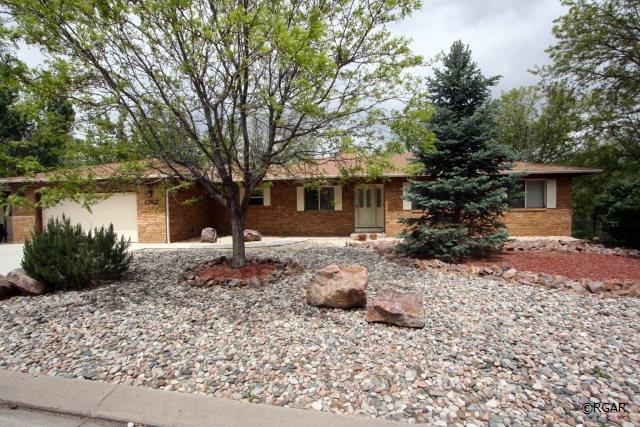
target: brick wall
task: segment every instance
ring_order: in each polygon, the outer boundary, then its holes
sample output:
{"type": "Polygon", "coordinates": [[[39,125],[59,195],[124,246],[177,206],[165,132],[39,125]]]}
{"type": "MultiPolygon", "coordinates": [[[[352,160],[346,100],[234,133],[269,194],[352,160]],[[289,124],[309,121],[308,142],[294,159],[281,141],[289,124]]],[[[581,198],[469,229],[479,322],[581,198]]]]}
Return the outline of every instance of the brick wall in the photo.
{"type": "Polygon", "coordinates": [[[137,188],[129,189],[137,192],[138,236],[138,241],[142,243],[159,243],[166,242],[166,206],[165,187],[163,183],[159,183],[154,185],[143,185],[137,188]]]}
{"type": "MultiPolygon", "coordinates": [[[[11,215],[11,231],[9,229],[8,242],[13,243],[22,243],[29,239],[32,233],[39,225],[39,219],[41,214],[38,209],[36,209],[30,206],[16,206],[12,208],[11,215]]],[[[29,200],[29,202],[34,203],[36,199],[34,189],[30,188],[25,191],[21,195],[29,200]]]]}
{"type": "MultiPolygon", "coordinates": [[[[355,184],[342,186],[342,211],[297,211],[296,188],[299,184],[292,181],[276,181],[271,189],[271,206],[249,206],[246,218],[246,228],[255,229],[266,235],[283,236],[347,236],[355,231],[355,184]]],[[[209,197],[201,186],[195,184],[188,188],[179,190],[170,196],[169,206],[170,237],[172,242],[198,237],[202,229],[208,226],[215,227],[220,235],[228,235],[231,231],[230,222],[226,209],[209,197]],[[188,205],[184,202],[188,200],[193,200],[188,205]]],[[[540,178],[552,178],[557,180],[557,209],[520,209],[506,213],[505,222],[511,235],[571,235],[571,178],[563,176],[540,176],[540,178]]],[[[166,242],[166,211],[164,191],[164,183],[159,183],[152,187],[153,193],[149,195],[149,187],[145,185],[133,189],[137,194],[139,242],[166,242]]],[[[389,236],[396,236],[403,228],[397,221],[403,217],[420,215],[415,211],[402,210],[402,188],[403,178],[393,178],[384,182],[384,197],[385,233],[389,236]]],[[[13,211],[13,242],[25,241],[38,223],[38,210],[31,208],[17,208],[13,211]]],[[[33,190],[27,194],[34,200],[33,190]]]]}
{"type": "Polygon", "coordinates": [[[213,201],[208,195],[202,186],[194,183],[192,186],[178,190],[169,194],[170,241],[173,242],[181,241],[200,236],[202,229],[210,226],[214,226],[212,213],[213,201]]]}
{"type": "MultiPolygon", "coordinates": [[[[149,187],[148,185],[119,189],[118,192],[135,192],[137,196],[138,238],[139,243],[166,242],[166,224],[165,205],[164,186],[162,182],[149,187]],[[150,188],[152,192],[150,196],[149,192],[150,188]]],[[[12,238],[14,243],[20,243],[26,241],[31,234],[32,230],[40,225],[41,209],[36,209],[32,207],[14,207],[12,214],[12,230],[13,234],[12,238]]],[[[39,187],[34,187],[26,191],[25,195],[33,202],[35,199],[34,191],[39,187]]]]}
{"type": "MultiPolygon", "coordinates": [[[[536,175],[535,179],[556,179],[556,209],[517,209],[506,213],[504,221],[510,234],[516,236],[571,236],[572,211],[571,190],[571,177],[564,176],[536,175]]],[[[385,233],[389,236],[395,236],[402,231],[403,226],[397,222],[399,218],[421,215],[419,212],[402,210],[402,178],[393,178],[385,183],[385,233]]]]}
{"type": "Polygon", "coordinates": [[[571,177],[563,176],[557,176],[542,175],[534,177],[537,179],[556,179],[556,209],[515,209],[505,214],[504,221],[510,234],[514,236],[571,236],[572,210],[572,201],[571,197],[572,183],[571,177]]]}
{"type": "Polygon", "coordinates": [[[385,211],[385,234],[390,237],[396,236],[401,233],[404,227],[403,225],[399,223],[399,219],[409,217],[415,217],[420,215],[420,212],[414,211],[403,210],[402,189],[402,185],[406,180],[402,178],[393,178],[386,181],[384,185],[384,193],[385,201],[384,205],[385,211]]]}
{"type": "MultiPolygon", "coordinates": [[[[344,185],[342,191],[342,211],[297,211],[297,188],[300,184],[293,181],[275,181],[270,190],[271,206],[248,206],[245,220],[245,229],[254,229],[265,235],[278,236],[347,236],[355,231],[355,189],[353,185],[344,185]]],[[[212,199],[209,200],[209,209],[212,226],[216,229],[219,235],[229,235],[231,231],[231,221],[227,210],[221,205],[212,199]]],[[[170,209],[170,217],[174,216],[170,209]]]]}

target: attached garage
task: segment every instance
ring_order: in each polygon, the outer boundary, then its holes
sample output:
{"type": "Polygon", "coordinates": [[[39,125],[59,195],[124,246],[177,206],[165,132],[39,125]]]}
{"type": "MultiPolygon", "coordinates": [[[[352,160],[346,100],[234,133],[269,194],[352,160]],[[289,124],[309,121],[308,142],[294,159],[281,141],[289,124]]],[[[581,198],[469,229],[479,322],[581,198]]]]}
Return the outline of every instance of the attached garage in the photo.
{"type": "Polygon", "coordinates": [[[86,230],[107,226],[112,222],[115,231],[118,235],[131,240],[131,242],[138,242],[138,226],[137,197],[136,193],[117,193],[91,206],[91,212],[80,204],[69,200],[65,200],[57,205],[42,210],[43,224],[45,227],[50,218],[60,217],[64,214],[68,218],[75,224],[79,224],[86,230]]]}

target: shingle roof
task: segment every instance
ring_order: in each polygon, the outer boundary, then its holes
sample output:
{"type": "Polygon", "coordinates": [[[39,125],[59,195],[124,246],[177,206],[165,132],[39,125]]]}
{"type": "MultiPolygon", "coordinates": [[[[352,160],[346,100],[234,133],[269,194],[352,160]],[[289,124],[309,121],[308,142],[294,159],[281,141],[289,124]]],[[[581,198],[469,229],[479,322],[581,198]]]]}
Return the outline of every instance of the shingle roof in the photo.
{"type": "MultiPolygon", "coordinates": [[[[113,163],[83,167],[66,171],[62,170],[54,172],[38,173],[32,176],[23,176],[4,178],[0,178],[0,183],[4,183],[51,182],[63,179],[71,173],[85,178],[90,175],[97,180],[104,180],[128,174],[144,179],[158,179],[176,176],[167,166],[156,160],[139,161],[138,169],[133,170],[125,163],[113,163]]],[[[302,179],[315,177],[336,178],[343,176],[343,170],[350,170],[354,176],[365,175],[366,161],[354,157],[343,156],[336,158],[320,159],[313,163],[299,163],[285,167],[281,166],[273,166],[264,180],[275,180],[302,179]]],[[[599,173],[602,169],[594,169],[571,166],[517,162],[513,169],[502,171],[503,174],[522,173],[530,175],[553,174],[563,174],[576,176],[599,173]]],[[[401,177],[406,176],[405,168],[411,164],[411,156],[407,153],[391,156],[390,161],[392,167],[382,174],[388,177],[401,177]]]]}
{"type": "MultiPolygon", "coordinates": [[[[328,159],[318,161],[316,165],[310,164],[300,164],[298,167],[292,166],[285,170],[281,168],[272,170],[265,179],[269,179],[273,180],[311,177],[316,176],[321,176],[329,178],[336,178],[341,176],[341,173],[344,168],[364,168],[365,162],[361,159],[345,157],[337,159],[328,159]]],[[[502,174],[524,173],[528,175],[557,174],[566,174],[578,176],[598,173],[603,171],[600,169],[596,169],[550,164],[543,164],[524,162],[516,162],[515,166],[511,169],[502,171],[502,174]]],[[[405,168],[412,163],[412,156],[408,153],[393,155],[390,159],[390,163],[394,166],[382,175],[390,177],[403,177],[407,175],[405,168]]]]}

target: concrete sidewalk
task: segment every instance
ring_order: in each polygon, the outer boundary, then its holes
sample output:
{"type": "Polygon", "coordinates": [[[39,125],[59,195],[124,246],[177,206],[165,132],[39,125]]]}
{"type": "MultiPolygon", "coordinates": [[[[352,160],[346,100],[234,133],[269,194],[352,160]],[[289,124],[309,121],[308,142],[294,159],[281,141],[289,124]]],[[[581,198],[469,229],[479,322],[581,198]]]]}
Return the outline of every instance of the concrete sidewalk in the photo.
{"type": "MultiPolygon", "coordinates": [[[[130,251],[149,249],[167,249],[171,250],[190,249],[214,249],[227,250],[232,248],[232,244],[227,239],[223,238],[220,242],[216,243],[183,242],[171,243],[132,243],[130,247],[130,251]]],[[[0,274],[5,275],[12,270],[20,267],[21,262],[23,255],[23,244],[0,244],[0,274]]],[[[244,245],[247,249],[258,248],[276,247],[290,245],[302,242],[309,240],[309,238],[303,237],[279,238],[269,237],[265,237],[263,241],[255,242],[248,242],[244,245]]]]}
{"type": "Polygon", "coordinates": [[[67,424],[72,425],[100,425],[131,422],[155,426],[297,426],[301,427],[324,426],[352,427],[365,426],[396,426],[401,424],[364,417],[353,417],[309,410],[286,408],[210,397],[205,395],[170,392],[146,388],[48,376],[34,377],[28,374],[0,370],[0,405],[17,407],[31,417],[29,410],[39,411],[35,414],[63,415],[83,420],[84,424],[67,424]]]}

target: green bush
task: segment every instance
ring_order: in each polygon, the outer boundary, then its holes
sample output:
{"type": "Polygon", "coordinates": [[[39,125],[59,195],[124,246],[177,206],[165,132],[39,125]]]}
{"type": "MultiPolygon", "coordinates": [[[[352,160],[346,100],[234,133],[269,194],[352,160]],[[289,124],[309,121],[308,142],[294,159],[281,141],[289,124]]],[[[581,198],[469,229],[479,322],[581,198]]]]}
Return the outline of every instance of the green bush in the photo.
{"type": "Polygon", "coordinates": [[[49,221],[44,231],[34,233],[30,241],[25,243],[22,266],[29,275],[45,283],[50,290],[71,289],[80,289],[100,280],[117,279],[128,269],[131,261],[131,255],[126,252],[130,243],[122,238],[118,239],[112,225],[107,228],[103,227],[87,233],[83,231],[80,225],[71,225],[71,221],[63,216],[61,220],[53,219],[49,221]]]}
{"type": "Polygon", "coordinates": [[[603,193],[596,197],[594,201],[594,217],[601,222],[603,231],[607,232],[611,237],[632,247],[640,247],[640,179],[636,178],[630,178],[610,184],[603,193]]]}

